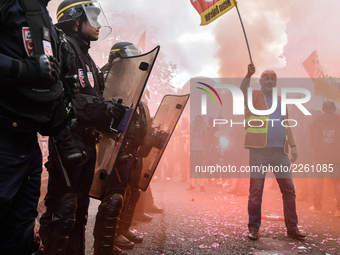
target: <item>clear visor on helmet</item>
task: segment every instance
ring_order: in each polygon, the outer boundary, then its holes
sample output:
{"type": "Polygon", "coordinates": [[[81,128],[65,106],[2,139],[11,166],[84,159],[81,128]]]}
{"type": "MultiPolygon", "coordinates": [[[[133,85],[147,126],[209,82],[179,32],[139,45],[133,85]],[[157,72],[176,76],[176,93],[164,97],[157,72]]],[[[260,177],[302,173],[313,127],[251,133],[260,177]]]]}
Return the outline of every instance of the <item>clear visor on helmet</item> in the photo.
{"type": "Polygon", "coordinates": [[[110,53],[113,54],[117,54],[122,58],[130,57],[143,54],[143,53],[139,46],[133,45],[131,45],[133,44],[125,46],[123,49],[114,49],[110,50],[110,53]]]}
{"type": "Polygon", "coordinates": [[[85,13],[89,22],[93,27],[100,28],[99,39],[104,39],[110,34],[112,29],[111,28],[99,3],[95,2],[91,3],[82,5],[85,13]]]}

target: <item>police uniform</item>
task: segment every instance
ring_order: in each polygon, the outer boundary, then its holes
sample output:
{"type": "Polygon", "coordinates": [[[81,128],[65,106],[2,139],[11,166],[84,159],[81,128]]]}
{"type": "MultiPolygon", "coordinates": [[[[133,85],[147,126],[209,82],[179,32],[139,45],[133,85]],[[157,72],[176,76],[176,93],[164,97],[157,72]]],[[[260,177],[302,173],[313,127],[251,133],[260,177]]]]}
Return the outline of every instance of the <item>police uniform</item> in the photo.
{"type": "MultiPolygon", "coordinates": [[[[128,183],[130,181],[131,173],[139,160],[138,149],[141,144],[143,144],[146,133],[146,122],[141,109],[135,113],[124,143],[122,150],[118,156],[116,167],[119,177],[117,175],[113,175],[107,190],[98,209],[94,230],[94,237],[95,241],[94,246],[94,254],[102,255],[109,254],[122,254],[121,250],[114,246],[118,217],[125,217],[127,213],[120,214],[123,203],[123,198],[125,194],[128,183]]],[[[111,64],[115,59],[138,55],[142,53],[139,48],[133,44],[128,42],[119,42],[112,46],[110,53],[109,61],[102,69],[103,72],[109,72],[111,68],[111,64]]],[[[129,242],[127,247],[121,247],[131,249],[135,245],[127,240],[129,242]]],[[[140,172],[136,174],[140,177],[140,172]]],[[[125,200],[123,205],[126,205],[125,200]]]]}
{"type": "MultiPolygon", "coordinates": [[[[89,203],[89,193],[93,179],[96,159],[96,142],[99,132],[109,127],[112,118],[107,111],[113,105],[105,101],[102,95],[104,84],[103,78],[101,73],[88,53],[90,46],[90,40],[84,37],[81,31],[66,30],[61,24],[64,17],[69,18],[66,22],[73,21],[80,17],[81,23],[85,21],[84,7],[93,5],[91,1],[85,1],[65,0],[58,6],[58,23],[55,25],[59,27],[66,33],[68,42],[71,45],[73,58],[72,66],[73,74],[78,75],[80,86],[79,90],[74,99],[76,124],[68,127],[72,132],[73,137],[78,148],[86,153],[86,157],[78,164],[65,166],[72,187],[66,188],[64,178],[57,169],[58,163],[54,154],[50,155],[49,160],[46,166],[49,172],[48,192],[45,198],[46,212],[42,216],[40,220],[40,233],[46,253],[53,254],[57,249],[60,253],[55,254],[84,254],[85,250],[85,226],[87,222],[87,214],[89,203]]],[[[66,25],[72,28],[73,23],[66,25]]]]}
{"type": "Polygon", "coordinates": [[[98,209],[94,231],[95,245],[94,254],[110,254],[114,248],[114,244],[122,249],[132,249],[135,244],[125,239],[125,245],[120,245],[120,240],[125,237],[119,235],[125,230],[126,230],[130,227],[135,206],[138,200],[139,196],[138,180],[141,173],[141,168],[137,166],[140,164],[140,159],[138,153],[139,146],[143,144],[144,139],[146,135],[146,121],[142,117],[140,113],[136,112],[134,116],[121,152],[118,157],[117,162],[117,169],[119,176],[119,180],[117,175],[113,175],[106,193],[98,209]],[[118,238],[115,243],[115,230],[116,226],[118,228],[116,232],[118,238]],[[125,195],[128,186],[132,186],[129,190],[125,195]],[[116,220],[119,215],[119,221],[116,220]],[[122,207],[124,198],[124,206],[122,207]],[[134,183],[131,185],[131,180],[134,183]]]}
{"type": "MultiPolygon", "coordinates": [[[[0,105],[0,224],[0,254],[32,254],[37,248],[38,243],[34,241],[35,232],[34,227],[35,219],[38,214],[36,210],[40,194],[40,189],[42,166],[42,155],[37,140],[37,133],[52,117],[56,103],[55,99],[38,102],[33,100],[20,92],[20,88],[30,85],[25,81],[23,71],[24,61],[34,54],[33,42],[30,28],[21,1],[0,1],[0,27],[1,31],[0,46],[0,78],[1,82],[0,105]]],[[[39,3],[48,27],[51,37],[49,44],[50,55],[58,56],[56,51],[58,39],[56,32],[46,9],[48,0],[40,0],[39,3]]],[[[37,85],[43,84],[41,80],[37,85]]],[[[46,56],[42,56],[46,61],[46,56]]]]}
{"type": "MultiPolygon", "coordinates": [[[[89,202],[89,193],[93,178],[96,159],[96,141],[95,124],[91,119],[93,114],[89,114],[88,118],[77,113],[76,112],[77,122],[76,126],[72,128],[73,137],[78,148],[87,155],[80,164],[74,166],[70,166],[66,168],[71,185],[71,190],[67,190],[65,186],[65,181],[57,168],[55,155],[50,155],[49,160],[46,166],[49,172],[49,178],[48,191],[44,201],[48,211],[41,217],[41,224],[43,228],[52,221],[52,216],[53,212],[58,211],[58,207],[64,207],[59,198],[64,195],[66,191],[77,194],[77,208],[75,217],[76,221],[69,238],[67,252],[75,251],[81,250],[84,243],[84,231],[87,219],[87,213],[89,202]],[[60,204],[55,202],[60,200],[60,204]]],[[[69,34],[70,37],[74,39],[79,46],[83,54],[85,62],[85,67],[81,64],[78,57],[74,57],[74,68],[79,76],[80,84],[80,88],[74,100],[76,111],[78,107],[85,106],[82,101],[87,98],[92,99],[96,99],[104,104],[101,94],[103,84],[103,80],[96,66],[88,53],[89,46],[75,34],[69,34]],[[85,77],[83,70],[86,70],[88,77],[85,77]]],[[[40,231],[44,246],[48,249],[49,245],[44,232],[40,231]]],[[[72,218],[70,210],[64,213],[72,218]]],[[[87,105],[88,109],[89,111],[91,106],[87,105]]]]}

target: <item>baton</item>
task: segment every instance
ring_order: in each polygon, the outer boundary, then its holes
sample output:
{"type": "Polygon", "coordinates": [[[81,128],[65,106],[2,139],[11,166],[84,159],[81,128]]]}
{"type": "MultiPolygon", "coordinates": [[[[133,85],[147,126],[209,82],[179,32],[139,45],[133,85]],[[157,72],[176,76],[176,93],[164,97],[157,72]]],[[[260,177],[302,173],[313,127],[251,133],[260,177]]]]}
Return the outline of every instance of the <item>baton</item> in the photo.
{"type": "Polygon", "coordinates": [[[117,167],[115,167],[115,172],[119,183],[121,183],[121,180],[120,175],[118,171],[117,167]]]}
{"type": "Polygon", "coordinates": [[[55,140],[53,136],[50,136],[50,140],[52,145],[53,152],[55,153],[56,157],[57,164],[59,169],[65,180],[67,188],[71,188],[71,184],[67,173],[62,163],[62,161],[59,153],[57,148],[55,140]]]}

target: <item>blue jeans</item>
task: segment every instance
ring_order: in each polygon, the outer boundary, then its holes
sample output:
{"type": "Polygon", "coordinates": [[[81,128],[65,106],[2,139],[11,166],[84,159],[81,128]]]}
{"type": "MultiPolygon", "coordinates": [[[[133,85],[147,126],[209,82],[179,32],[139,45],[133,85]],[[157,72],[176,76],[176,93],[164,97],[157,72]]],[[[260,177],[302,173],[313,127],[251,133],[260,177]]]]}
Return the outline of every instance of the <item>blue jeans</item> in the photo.
{"type": "MultiPolygon", "coordinates": [[[[285,172],[274,172],[275,176],[280,188],[282,194],[285,223],[288,230],[292,230],[297,228],[298,220],[296,210],[296,205],[295,201],[296,197],[291,172],[285,172]]],[[[249,194],[248,205],[248,209],[249,219],[248,228],[251,229],[259,230],[261,223],[261,210],[262,198],[266,172],[252,172],[251,174],[249,194]]],[[[277,166],[290,167],[290,162],[288,156],[284,153],[283,148],[275,148],[273,149],[250,149],[249,160],[250,166],[260,166],[269,165],[273,167],[277,166]]]]}

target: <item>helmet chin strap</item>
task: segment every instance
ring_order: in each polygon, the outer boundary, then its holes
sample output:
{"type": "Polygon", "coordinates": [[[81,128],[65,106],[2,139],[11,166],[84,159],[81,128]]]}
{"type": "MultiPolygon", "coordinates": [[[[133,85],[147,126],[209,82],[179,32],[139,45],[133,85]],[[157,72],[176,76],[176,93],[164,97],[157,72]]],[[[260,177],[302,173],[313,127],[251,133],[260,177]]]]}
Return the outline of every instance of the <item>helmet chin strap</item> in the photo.
{"type": "Polygon", "coordinates": [[[87,43],[90,44],[90,38],[85,36],[82,32],[82,26],[85,21],[87,21],[87,18],[85,14],[82,14],[80,18],[78,28],[76,34],[83,40],[87,43]]]}

